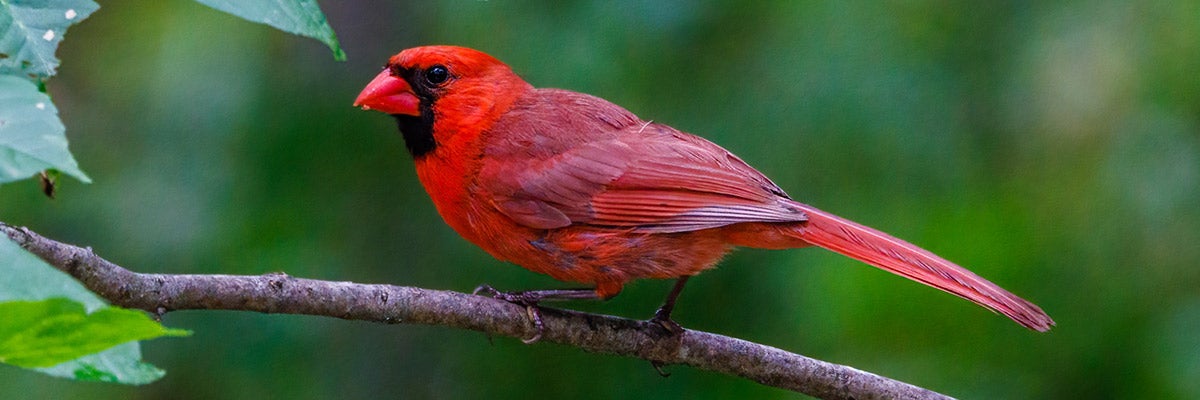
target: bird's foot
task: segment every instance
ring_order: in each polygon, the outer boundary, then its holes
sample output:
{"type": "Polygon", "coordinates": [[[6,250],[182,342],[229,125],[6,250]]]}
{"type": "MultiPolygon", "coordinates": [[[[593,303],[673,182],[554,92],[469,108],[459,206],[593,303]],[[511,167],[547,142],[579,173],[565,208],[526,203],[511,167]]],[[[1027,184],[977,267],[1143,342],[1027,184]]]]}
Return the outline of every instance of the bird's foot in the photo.
{"type": "Polygon", "coordinates": [[[657,310],[654,316],[646,322],[663,328],[668,334],[668,336],[674,336],[681,335],[685,330],[681,325],[671,319],[670,316],[672,310],[664,307],[657,310]]]}
{"type": "Polygon", "coordinates": [[[683,276],[678,279],[662,305],[655,313],[654,317],[646,322],[660,327],[666,330],[668,336],[678,336],[684,333],[685,329],[682,326],[671,319],[671,314],[675,306],[676,301],[683,288],[690,276],[683,276]]]}
{"type": "Polygon", "coordinates": [[[535,334],[529,338],[521,339],[524,344],[532,344],[538,342],[542,338],[544,331],[544,325],[540,310],[537,306],[542,297],[535,292],[502,292],[488,285],[481,285],[472,292],[476,295],[482,295],[511,303],[525,307],[528,317],[534,326],[535,334]]]}
{"type": "Polygon", "coordinates": [[[525,307],[528,315],[535,328],[535,333],[533,337],[521,340],[528,345],[538,341],[542,338],[545,328],[542,318],[542,314],[538,306],[538,302],[553,300],[590,300],[599,298],[594,289],[559,289],[510,292],[502,292],[488,285],[481,285],[474,290],[473,294],[481,294],[525,307]]]}

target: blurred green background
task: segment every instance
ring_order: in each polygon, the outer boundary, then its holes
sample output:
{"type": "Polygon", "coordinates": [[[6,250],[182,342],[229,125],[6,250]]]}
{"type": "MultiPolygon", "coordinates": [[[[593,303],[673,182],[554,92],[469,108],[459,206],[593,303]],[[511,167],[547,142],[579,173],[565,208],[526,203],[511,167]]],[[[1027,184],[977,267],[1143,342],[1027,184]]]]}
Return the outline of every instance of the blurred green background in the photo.
{"type": "MultiPolygon", "coordinates": [[[[643,116],[712,139],[755,165],[800,200],[910,240],[961,264],[1040,305],[1059,322],[1047,335],[1031,332],[962,300],[822,250],[740,251],[689,284],[675,316],[683,325],[751,340],[968,398],[1200,398],[1200,127],[1200,5],[1196,2],[831,2],[478,2],[326,2],[322,5],[350,58],[337,64],[323,45],[185,2],[113,1],[71,31],[59,52],[63,67],[49,85],[77,159],[95,184],[65,180],[57,200],[46,200],[33,180],[0,187],[0,220],[95,250],[112,261],[141,272],[251,274],[282,271],[295,276],[468,291],[482,282],[509,289],[571,286],[495,261],[445,227],[413,175],[412,164],[390,118],[350,108],[353,98],[392,53],[422,44],[458,44],[482,49],[507,62],[535,86],[567,88],[604,97],[643,116]]],[[[192,311],[167,314],[166,325],[195,330],[193,338],[156,340],[142,345],[147,360],[169,371],[165,379],[145,387],[76,383],[0,366],[0,398],[227,399],[296,398],[795,398],[794,394],[741,379],[675,366],[664,380],[645,361],[592,354],[553,344],[524,345],[516,340],[439,327],[389,326],[311,317],[192,311]]],[[[649,317],[671,282],[644,280],[609,302],[565,306],[637,318],[649,317]]]]}

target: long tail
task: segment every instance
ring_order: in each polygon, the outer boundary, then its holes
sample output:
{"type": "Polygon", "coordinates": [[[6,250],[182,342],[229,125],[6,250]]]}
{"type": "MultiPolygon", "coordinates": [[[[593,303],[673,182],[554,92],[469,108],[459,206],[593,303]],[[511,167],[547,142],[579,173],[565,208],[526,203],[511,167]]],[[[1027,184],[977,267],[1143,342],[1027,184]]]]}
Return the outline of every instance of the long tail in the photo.
{"type": "Polygon", "coordinates": [[[1006,316],[1023,326],[1039,331],[1047,331],[1056,323],[1037,306],[1005,290],[968,270],[914,245],[881,232],[801,203],[794,203],[808,215],[808,220],[797,233],[800,239],[817,246],[828,249],[885,270],[958,296],[1006,316]]]}

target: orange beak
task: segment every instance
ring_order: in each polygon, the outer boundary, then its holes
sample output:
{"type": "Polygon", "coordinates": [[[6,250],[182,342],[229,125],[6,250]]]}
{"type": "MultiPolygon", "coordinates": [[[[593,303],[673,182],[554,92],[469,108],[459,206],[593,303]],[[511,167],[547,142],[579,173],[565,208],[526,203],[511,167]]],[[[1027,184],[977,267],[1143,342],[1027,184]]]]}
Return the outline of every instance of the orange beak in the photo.
{"type": "Polygon", "coordinates": [[[398,114],[405,115],[420,116],[419,108],[420,100],[413,92],[411,86],[403,79],[391,75],[390,69],[385,69],[370,82],[357,97],[354,103],[354,107],[361,107],[365,110],[375,110],[394,115],[398,114]]]}

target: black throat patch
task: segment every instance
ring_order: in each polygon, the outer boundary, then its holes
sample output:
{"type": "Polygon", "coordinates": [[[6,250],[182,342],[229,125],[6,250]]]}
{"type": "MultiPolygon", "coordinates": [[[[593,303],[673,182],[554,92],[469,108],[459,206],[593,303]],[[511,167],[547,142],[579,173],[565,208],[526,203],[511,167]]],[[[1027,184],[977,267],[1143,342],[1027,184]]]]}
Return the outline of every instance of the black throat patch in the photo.
{"type": "Polygon", "coordinates": [[[414,158],[419,158],[435,149],[437,145],[433,135],[433,115],[432,110],[427,111],[422,105],[421,116],[401,115],[393,115],[397,122],[398,127],[404,139],[406,147],[414,158]]]}

